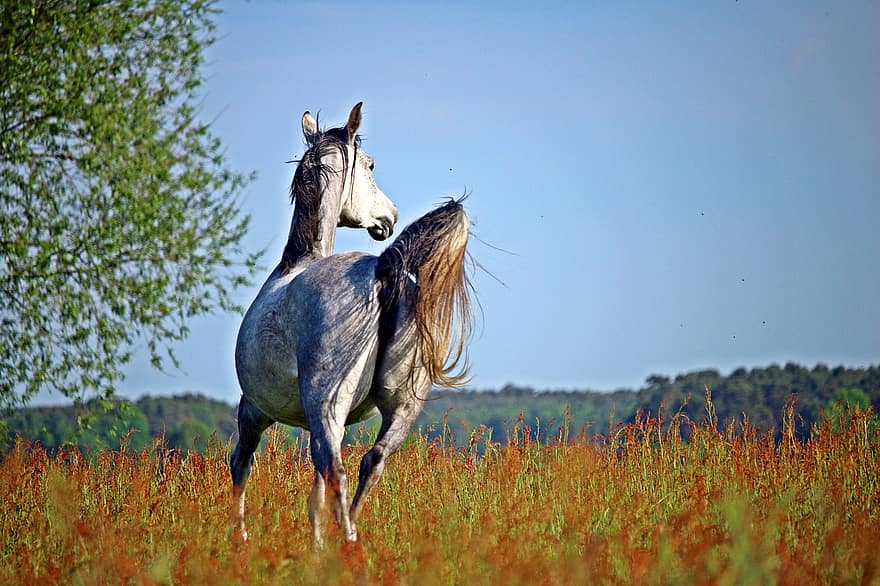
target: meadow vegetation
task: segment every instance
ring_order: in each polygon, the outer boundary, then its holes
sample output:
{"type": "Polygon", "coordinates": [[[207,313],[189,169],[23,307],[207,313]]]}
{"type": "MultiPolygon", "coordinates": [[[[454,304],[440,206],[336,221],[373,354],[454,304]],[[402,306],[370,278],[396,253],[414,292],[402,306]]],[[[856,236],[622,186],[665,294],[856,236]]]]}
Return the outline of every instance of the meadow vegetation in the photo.
{"type": "MultiPolygon", "coordinates": [[[[50,454],[38,445],[17,441],[0,462],[0,482],[5,496],[0,505],[0,583],[161,583],[305,583],[552,584],[561,583],[730,584],[879,583],[877,552],[880,547],[880,424],[871,409],[851,408],[814,427],[805,441],[797,438],[793,405],[783,409],[781,434],[759,433],[746,418],[720,426],[710,399],[699,423],[682,412],[663,418],[639,415],[631,423],[612,425],[601,435],[580,434],[563,423],[538,444],[525,420],[514,421],[506,431],[506,445],[489,439],[486,427],[474,428],[463,446],[415,433],[392,459],[359,524],[360,542],[350,547],[334,532],[323,550],[313,549],[306,506],[313,471],[303,442],[275,429],[258,457],[248,489],[249,542],[241,543],[228,533],[230,482],[225,462],[230,446],[213,439],[203,452],[169,449],[158,440],[140,450],[105,450],[90,458],[71,446],[50,454]]],[[[362,436],[344,452],[351,477],[371,438],[362,436]]]]}

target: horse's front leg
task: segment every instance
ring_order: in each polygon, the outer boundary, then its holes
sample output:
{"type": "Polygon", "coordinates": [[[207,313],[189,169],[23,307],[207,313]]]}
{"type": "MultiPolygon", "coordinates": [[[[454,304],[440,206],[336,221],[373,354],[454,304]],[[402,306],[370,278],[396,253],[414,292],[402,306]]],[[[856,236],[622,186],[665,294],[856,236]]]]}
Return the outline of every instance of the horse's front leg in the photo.
{"type": "Polygon", "coordinates": [[[237,533],[243,541],[247,541],[248,537],[244,517],[246,484],[250,474],[253,462],[253,454],[259,444],[262,432],[274,422],[257,409],[246,397],[242,396],[238,409],[238,423],[239,437],[237,445],[230,458],[229,464],[233,487],[233,500],[230,518],[230,530],[233,534],[237,533]]]}

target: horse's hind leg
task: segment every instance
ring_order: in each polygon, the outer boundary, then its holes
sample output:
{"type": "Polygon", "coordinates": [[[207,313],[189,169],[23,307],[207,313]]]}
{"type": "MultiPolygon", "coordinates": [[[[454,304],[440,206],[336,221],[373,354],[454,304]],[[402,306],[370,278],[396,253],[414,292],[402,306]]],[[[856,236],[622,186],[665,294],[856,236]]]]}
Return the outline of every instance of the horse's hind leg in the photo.
{"type": "Polygon", "coordinates": [[[332,417],[325,417],[320,421],[310,421],[310,450],[315,469],[315,477],[312,491],[309,500],[309,517],[312,524],[315,543],[319,545],[323,543],[323,514],[326,496],[330,496],[332,509],[337,524],[343,532],[347,541],[356,541],[357,537],[355,526],[351,523],[348,509],[347,480],[341,454],[341,444],[345,424],[332,417]]]}
{"type": "Polygon", "coordinates": [[[387,458],[393,454],[403,443],[421,410],[421,400],[416,396],[425,396],[431,388],[429,383],[412,395],[409,389],[403,389],[385,402],[376,401],[382,417],[382,424],[375,444],[363,457],[360,464],[358,487],[352,502],[350,515],[353,525],[357,521],[368,494],[383,473],[387,458]]]}
{"type": "Polygon", "coordinates": [[[253,454],[259,444],[262,433],[273,421],[256,408],[246,397],[242,396],[238,409],[238,423],[239,437],[237,445],[230,458],[229,466],[233,484],[232,531],[238,530],[242,540],[246,541],[248,537],[244,521],[245,493],[246,484],[253,464],[253,454]]]}
{"type": "Polygon", "coordinates": [[[326,488],[325,483],[324,476],[316,470],[311,491],[308,500],[308,510],[309,518],[313,531],[313,540],[315,545],[319,546],[323,545],[323,514],[326,488]]]}

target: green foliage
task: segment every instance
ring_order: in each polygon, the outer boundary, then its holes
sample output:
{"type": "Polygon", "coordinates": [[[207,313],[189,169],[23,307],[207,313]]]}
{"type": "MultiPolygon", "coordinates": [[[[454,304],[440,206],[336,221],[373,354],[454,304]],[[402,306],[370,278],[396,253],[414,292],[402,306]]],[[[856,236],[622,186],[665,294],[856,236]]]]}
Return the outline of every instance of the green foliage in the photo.
{"type": "Polygon", "coordinates": [[[431,394],[415,426],[432,438],[442,437],[460,444],[468,443],[471,432],[481,424],[490,429],[495,441],[506,441],[505,435],[519,423],[518,433],[526,433],[535,441],[545,442],[560,439],[572,439],[583,431],[589,434],[607,432],[610,419],[620,421],[630,419],[635,412],[636,394],[631,391],[618,391],[611,393],[584,391],[537,391],[531,388],[509,385],[498,391],[452,391],[438,390],[431,394]]]}
{"type": "Polygon", "coordinates": [[[834,391],[828,404],[823,411],[824,415],[829,418],[834,416],[849,408],[857,408],[864,410],[871,406],[871,398],[865,391],[860,388],[844,387],[834,391]]]}
{"type": "Polygon", "coordinates": [[[121,447],[136,451],[148,446],[157,438],[170,448],[204,451],[211,437],[215,435],[220,442],[227,442],[235,430],[234,409],[228,404],[198,395],[187,394],[175,397],[156,398],[144,397],[135,402],[96,400],[68,407],[41,407],[20,409],[7,419],[8,429],[5,440],[0,442],[4,446],[12,445],[16,436],[29,440],[37,440],[45,448],[54,453],[65,445],[73,443],[95,454],[104,448],[117,449],[121,447]]]}
{"type": "Polygon", "coordinates": [[[611,434],[616,423],[634,421],[637,413],[658,415],[665,422],[677,413],[693,422],[701,422],[707,413],[706,388],[711,391],[712,412],[720,429],[735,421],[741,427],[745,418],[754,429],[773,432],[778,440],[784,427],[783,418],[793,400],[792,432],[800,441],[807,438],[813,425],[821,422],[823,409],[840,402],[863,408],[880,406],[880,367],[848,369],[841,366],[830,369],[821,363],[810,369],[789,362],[783,369],[776,365],[748,370],[740,368],[725,376],[715,370],[701,370],[678,375],[673,379],[660,375],[651,375],[639,391],[622,390],[611,393],[584,391],[542,391],[509,385],[497,392],[438,391],[431,394],[416,424],[432,438],[450,434],[458,444],[467,444],[470,432],[482,423],[493,430],[494,441],[506,441],[505,433],[518,425],[518,433],[526,433],[534,441],[554,441],[564,435],[571,439],[585,430],[589,434],[611,434]]]}
{"type": "Polygon", "coordinates": [[[637,409],[647,413],[660,414],[667,417],[679,410],[692,421],[701,421],[706,412],[705,389],[709,388],[720,427],[747,418],[750,425],[762,431],[774,430],[778,440],[783,426],[787,403],[793,399],[796,414],[794,434],[802,441],[808,437],[812,426],[821,420],[822,412],[839,390],[848,387],[860,390],[869,405],[880,406],[880,367],[849,369],[839,366],[832,369],[820,363],[811,369],[789,362],[782,368],[774,364],[768,367],[751,369],[740,368],[725,377],[715,370],[696,371],[676,376],[674,380],[656,375],[648,378],[647,385],[638,391],[637,409]]]}
{"type": "Polygon", "coordinates": [[[136,406],[142,411],[149,422],[150,435],[154,437],[164,437],[169,444],[176,447],[187,448],[194,447],[185,441],[178,443],[178,439],[191,440],[198,434],[203,442],[207,440],[211,434],[216,433],[220,441],[225,442],[236,431],[235,409],[229,404],[197,394],[186,394],[172,397],[143,397],[136,402],[136,406]],[[207,428],[191,425],[187,422],[198,422],[207,428]]]}
{"type": "Polygon", "coordinates": [[[191,449],[199,451],[203,451],[206,447],[209,439],[213,431],[209,426],[199,420],[187,419],[176,429],[167,435],[167,440],[169,445],[178,446],[184,449],[191,449]]]}
{"type": "Polygon", "coordinates": [[[97,405],[98,410],[107,409],[107,411],[91,419],[86,428],[77,430],[79,434],[76,443],[81,447],[95,453],[106,447],[116,448],[123,445],[132,450],[138,451],[150,445],[152,441],[149,432],[149,425],[147,419],[141,411],[129,403],[123,402],[118,402],[109,406],[103,405],[97,405]]]}
{"type": "Polygon", "coordinates": [[[866,392],[859,388],[846,387],[835,390],[826,406],[822,410],[820,425],[830,427],[832,431],[837,431],[848,427],[853,416],[866,410],[871,406],[871,398],[866,392]]]}
{"type": "Polygon", "coordinates": [[[0,7],[0,321],[0,408],[26,403],[41,389],[80,399],[90,393],[106,398],[112,396],[136,340],[144,340],[157,367],[176,362],[171,345],[187,336],[187,324],[194,315],[236,308],[229,291],[253,277],[257,255],[246,255],[239,246],[250,218],[240,216],[235,197],[250,178],[228,169],[220,142],[197,117],[196,108],[205,48],[213,42],[213,2],[168,0],[69,1],[9,0],[0,7]]]}

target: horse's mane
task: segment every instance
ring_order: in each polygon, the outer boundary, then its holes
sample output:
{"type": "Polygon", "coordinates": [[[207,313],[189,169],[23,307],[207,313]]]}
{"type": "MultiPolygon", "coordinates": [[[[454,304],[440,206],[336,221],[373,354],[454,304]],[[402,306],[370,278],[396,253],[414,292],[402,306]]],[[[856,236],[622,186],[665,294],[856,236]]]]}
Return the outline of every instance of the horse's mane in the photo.
{"type": "MultiPolygon", "coordinates": [[[[291,202],[294,206],[292,228],[283,252],[279,267],[283,275],[292,269],[298,261],[310,252],[314,243],[320,236],[319,230],[321,222],[320,213],[322,186],[327,184],[330,175],[341,172],[328,167],[321,160],[335,148],[343,157],[343,169],[349,169],[348,151],[345,146],[348,142],[348,133],[345,127],[338,127],[316,132],[308,138],[306,145],[307,149],[298,163],[290,188],[291,202]]],[[[360,144],[360,137],[356,136],[354,141],[356,146],[360,144]]]]}

